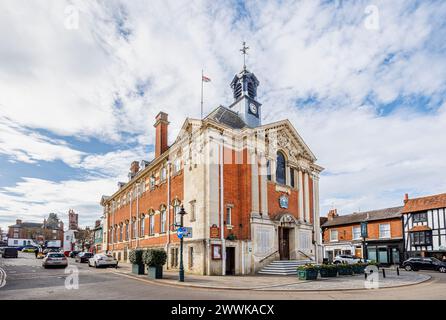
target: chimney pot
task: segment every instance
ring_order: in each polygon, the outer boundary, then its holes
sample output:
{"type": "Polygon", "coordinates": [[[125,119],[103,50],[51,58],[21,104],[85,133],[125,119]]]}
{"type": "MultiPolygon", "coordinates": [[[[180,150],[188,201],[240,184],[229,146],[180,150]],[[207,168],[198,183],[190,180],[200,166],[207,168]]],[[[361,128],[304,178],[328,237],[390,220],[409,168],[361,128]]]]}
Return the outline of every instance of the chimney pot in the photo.
{"type": "Polygon", "coordinates": [[[138,173],[139,169],[139,163],[138,161],[134,161],[131,163],[130,172],[134,175],[136,175],[138,173]]]}
{"type": "Polygon", "coordinates": [[[405,193],[404,202],[405,205],[408,201],[409,199],[409,197],[408,193],[405,193]]]}
{"type": "Polygon", "coordinates": [[[336,217],[338,216],[337,211],[337,209],[333,209],[329,210],[329,212],[327,216],[329,221],[331,221],[336,217]]]}
{"type": "Polygon", "coordinates": [[[156,129],[155,155],[155,158],[159,157],[162,154],[168,149],[168,124],[169,126],[168,118],[168,114],[163,112],[160,112],[156,117],[156,121],[154,126],[156,129]]]}

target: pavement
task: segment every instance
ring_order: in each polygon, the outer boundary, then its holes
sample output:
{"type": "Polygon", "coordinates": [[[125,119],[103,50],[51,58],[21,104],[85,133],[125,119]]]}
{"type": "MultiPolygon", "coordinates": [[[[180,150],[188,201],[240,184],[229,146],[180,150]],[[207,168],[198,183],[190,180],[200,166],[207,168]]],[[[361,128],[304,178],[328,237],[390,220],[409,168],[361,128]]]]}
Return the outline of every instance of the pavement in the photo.
{"type": "MultiPolygon", "coordinates": [[[[383,283],[391,286],[381,286],[377,289],[361,289],[362,276],[349,277],[350,286],[358,286],[355,290],[346,290],[338,289],[342,283],[347,283],[343,276],[332,280],[300,281],[294,277],[256,276],[208,277],[187,275],[185,284],[178,283],[176,273],[166,272],[164,280],[149,280],[146,275],[136,276],[131,274],[130,265],[121,264],[119,268],[100,269],[90,268],[85,264],[76,263],[70,258],[68,269],[45,269],[41,267],[41,260],[37,260],[33,255],[20,253],[18,259],[0,259],[0,267],[6,274],[6,281],[0,284],[0,300],[123,300],[127,299],[150,300],[229,300],[315,300],[356,300],[361,299],[380,300],[412,299],[417,300],[446,299],[446,274],[435,272],[419,272],[407,273],[413,279],[431,278],[423,282],[406,286],[391,287],[393,280],[390,274],[383,283]],[[72,279],[78,279],[78,286],[73,286],[72,279]],[[307,286],[312,286],[312,290],[302,290],[307,286]]],[[[403,271],[398,284],[403,285],[406,273],[403,271]]]]}
{"type": "Polygon", "coordinates": [[[366,281],[364,275],[340,276],[333,278],[319,278],[314,281],[309,281],[299,280],[297,276],[248,275],[238,276],[206,276],[185,274],[185,282],[178,282],[178,272],[166,271],[163,272],[163,279],[150,279],[145,275],[137,275],[132,273],[131,268],[131,264],[125,263],[121,263],[119,269],[113,272],[117,274],[122,274],[128,277],[156,284],[185,287],[230,290],[248,290],[271,291],[326,291],[349,290],[361,290],[370,288],[374,285],[379,288],[389,288],[406,286],[418,284],[430,280],[431,276],[429,275],[401,270],[398,275],[396,269],[386,269],[386,277],[380,272],[377,280],[373,285],[370,281],[366,281]]]}

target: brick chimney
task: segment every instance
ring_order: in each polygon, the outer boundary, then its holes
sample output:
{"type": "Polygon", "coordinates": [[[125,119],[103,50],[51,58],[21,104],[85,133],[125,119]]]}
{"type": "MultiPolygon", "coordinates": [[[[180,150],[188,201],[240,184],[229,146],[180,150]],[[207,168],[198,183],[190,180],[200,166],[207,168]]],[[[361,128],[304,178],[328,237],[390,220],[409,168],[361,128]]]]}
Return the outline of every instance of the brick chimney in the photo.
{"type": "Polygon", "coordinates": [[[139,169],[139,163],[138,161],[134,161],[131,163],[130,172],[134,175],[136,175],[138,173],[139,169]]]}
{"type": "Polygon", "coordinates": [[[156,129],[155,155],[155,158],[159,157],[162,154],[168,149],[168,124],[169,126],[168,118],[168,114],[163,112],[160,112],[156,117],[156,122],[154,126],[156,129]]]}
{"type": "Polygon", "coordinates": [[[338,217],[337,210],[338,209],[331,209],[328,214],[327,217],[328,217],[328,221],[332,221],[335,217],[338,217]]]}
{"type": "Polygon", "coordinates": [[[404,200],[404,204],[406,204],[408,202],[409,198],[409,197],[408,193],[405,193],[404,200]]]}

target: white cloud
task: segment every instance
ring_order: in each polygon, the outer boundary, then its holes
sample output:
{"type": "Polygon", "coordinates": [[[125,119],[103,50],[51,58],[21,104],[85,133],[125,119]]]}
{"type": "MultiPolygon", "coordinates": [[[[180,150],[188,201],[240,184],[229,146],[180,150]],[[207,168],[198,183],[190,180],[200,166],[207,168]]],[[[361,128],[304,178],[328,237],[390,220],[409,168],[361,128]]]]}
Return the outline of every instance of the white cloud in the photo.
{"type": "MultiPolygon", "coordinates": [[[[359,208],[368,209],[399,203],[401,199],[394,196],[404,191],[428,194],[445,190],[444,149],[445,106],[426,115],[413,112],[413,105],[380,118],[374,106],[367,106],[366,97],[374,97],[377,103],[388,103],[399,97],[425,95],[436,101],[443,99],[446,89],[446,65],[444,45],[446,2],[373,1],[380,13],[380,29],[376,31],[364,29],[365,8],[370,1],[348,1],[318,2],[314,1],[246,2],[246,12],[237,11],[233,2],[179,1],[61,1],[31,2],[18,0],[0,3],[0,115],[11,120],[2,130],[13,140],[0,136],[0,152],[17,161],[61,160],[73,167],[83,169],[114,183],[125,176],[131,161],[146,158],[143,147],[154,142],[154,116],[162,109],[170,114],[170,142],[174,138],[186,116],[198,117],[200,110],[200,75],[202,67],[213,81],[205,86],[205,107],[207,111],[220,104],[229,104],[232,100],[229,83],[234,73],[241,69],[242,59],[238,51],[242,40],[246,40],[250,48],[247,64],[260,80],[259,99],[263,104],[264,123],[289,117],[331,175],[321,178],[321,197],[323,211],[333,203],[345,212],[359,208]],[[66,143],[32,132],[30,128],[41,128],[57,134],[85,138],[93,137],[115,144],[118,151],[102,154],[84,154],[66,143]],[[80,9],[79,30],[66,30],[64,10],[69,3],[80,9]],[[307,99],[310,95],[317,99],[314,106],[295,106],[297,99],[307,99]],[[131,150],[127,144],[128,135],[141,146],[131,150]],[[116,108],[115,99],[121,100],[121,106],[116,108]]],[[[95,200],[108,190],[92,180],[86,183],[71,181],[95,196],[95,200]]],[[[25,187],[36,183],[55,193],[67,184],[25,180],[25,184],[15,186],[23,193],[25,187]]],[[[11,212],[33,212],[18,198],[8,198],[11,212]]],[[[50,210],[53,204],[50,199],[45,210],[50,210]]]]}
{"type": "Polygon", "coordinates": [[[100,197],[97,192],[99,190],[105,194],[114,192],[117,183],[112,179],[87,179],[83,181],[71,180],[63,181],[59,183],[42,179],[28,178],[24,178],[16,186],[0,189],[0,223],[4,229],[17,218],[21,218],[25,221],[34,221],[39,222],[51,212],[56,212],[66,223],[68,209],[72,208],[79,213],[81,225],[90,225],[101,216],[100,197]]]}
{"type": "Polygon", "coordinates": [[[79,163],[84,153],[73,149],[63,140],[51,139],[41,134],[36,133],[31,130],[19,127],[7,119],[0,117],[0,154],[7,155],[10,161],[18,161],[28,163],[35,163],[38,161],[48,161],[61,160],[69,165],[74,165],[79,163]]]}

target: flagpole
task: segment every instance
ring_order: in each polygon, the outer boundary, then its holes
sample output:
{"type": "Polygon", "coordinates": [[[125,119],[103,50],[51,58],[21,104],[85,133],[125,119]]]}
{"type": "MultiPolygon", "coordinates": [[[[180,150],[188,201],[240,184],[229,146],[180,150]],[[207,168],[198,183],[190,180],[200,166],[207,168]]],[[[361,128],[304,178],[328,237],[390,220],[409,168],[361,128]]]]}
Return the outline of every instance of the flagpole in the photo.
{"type": "Polygon", "coordinates": [[[203,74],[204,76],[203,72],[203,68],[202,70],[201,85],[201,119],[203,119],[203,74]]]}

